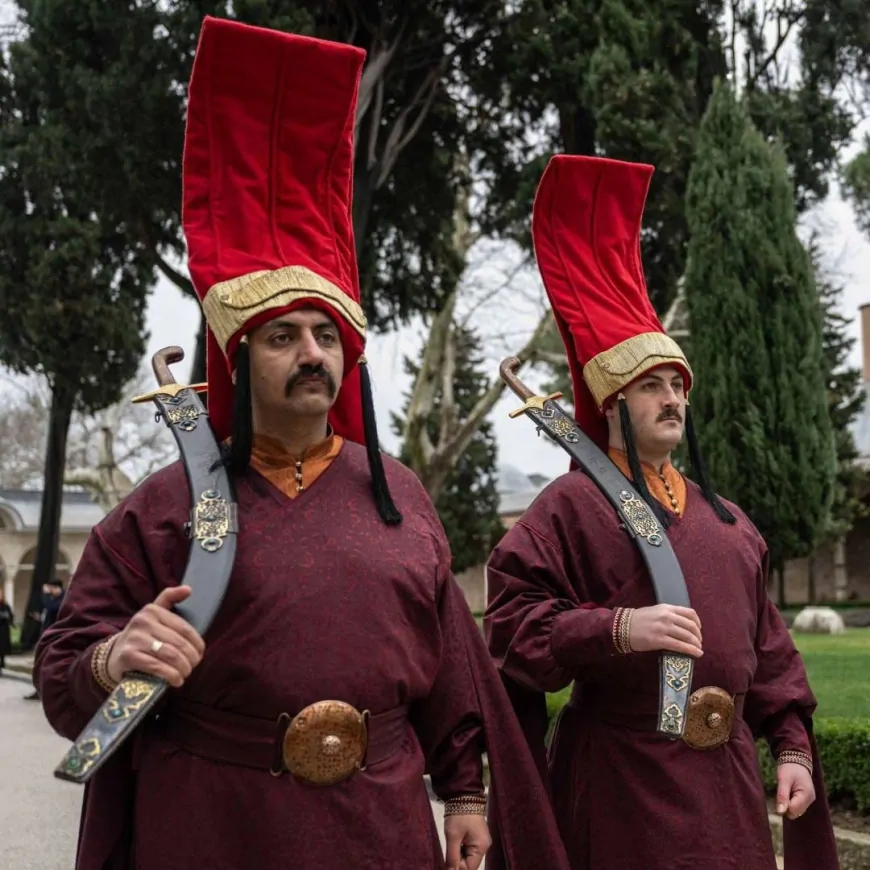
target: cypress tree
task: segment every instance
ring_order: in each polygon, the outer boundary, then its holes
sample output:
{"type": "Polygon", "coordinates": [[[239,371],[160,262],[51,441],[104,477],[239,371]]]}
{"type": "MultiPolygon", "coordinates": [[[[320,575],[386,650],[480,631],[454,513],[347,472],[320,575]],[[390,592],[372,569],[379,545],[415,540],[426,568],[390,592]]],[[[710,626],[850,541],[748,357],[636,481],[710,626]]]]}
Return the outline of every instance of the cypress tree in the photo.
{"type": "Polygon", "coordinates": [[[823,316],[823,354],[828,394],[829,413],[834,431],[837,454],[838,469],[827,537],[833,539],[847,534],[853,525],[855,518],[863,513],[858,494],[862,473],[856,462],[859,456],[851,429],[864,407],[866,397],[862,388],[862,370],[849,365],[850,355],[857,340],[848,334],[849,320],[841,314],[839,308],[844,289],[825,268],[819,239],[815,235],[811,240],[808,248],[816,279],[823,316]]]}
{"type": "Polygon", "coordinates": [[[827,529],[836,472],[836,451],[828,405],[822,337],[822,311],[810,259],[796,232],[795,195],[782,149],[762,137],[728,84],[718,83],[699,130],[698,148],[687,191],[687,216],[690,233],[686,285],[696,384],[691,400],[703,451],[719,493],[741,505],[759,529],[770,548],[771,567],[781,571],[787,559],[809,555],[827,529]]]}

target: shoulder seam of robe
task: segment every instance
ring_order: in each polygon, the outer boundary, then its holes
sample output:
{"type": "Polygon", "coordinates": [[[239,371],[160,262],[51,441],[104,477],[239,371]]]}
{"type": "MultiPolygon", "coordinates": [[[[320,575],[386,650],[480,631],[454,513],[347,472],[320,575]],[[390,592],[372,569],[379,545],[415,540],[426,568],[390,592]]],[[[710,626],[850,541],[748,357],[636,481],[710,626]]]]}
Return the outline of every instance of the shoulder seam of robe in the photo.
{"type": "Polygon", "coordinates": [[[110,544],[102,533],[100,526],[95,526],[92,531],[94,535],[106,552],[123,564],[129,570],[145,583],[153,582],[153,580],[144,575],[110,544]]]}
{"type": "Polygon", "coordinates": [[[561,547],[541,532],[527,522],[521,519],[514,525],[520,525],[536,538],[547,544],[559,554],[564,557],[563,551],[561,547]]]}

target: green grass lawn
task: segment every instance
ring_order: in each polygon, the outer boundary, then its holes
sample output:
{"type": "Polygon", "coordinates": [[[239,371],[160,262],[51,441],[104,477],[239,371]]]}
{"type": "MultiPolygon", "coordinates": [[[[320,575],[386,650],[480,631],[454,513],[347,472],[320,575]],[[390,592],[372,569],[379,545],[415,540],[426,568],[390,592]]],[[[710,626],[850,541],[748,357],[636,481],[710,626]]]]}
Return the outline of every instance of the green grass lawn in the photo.
{"type": "MultiPolygon", "coordinates": [[[[845,635],[835,636],[822,635],[794,634],[794,640],[804,660],[811,687],[818,700],[817,717],[826,719],[849,718],[870,718],[870,629],[849,629],[845,635]]],[[[548,709],[551,715],[563,706],[570,694],[570,687],[561,692],[547,696],[548,709]]]]}
{"type": "Polygon", "coordinates": [[[794,640],[804,660],[811,686],[819,702],[817,717],[829,719],[858,717],[870,719],[870,629],[852,629],[840,636],[794,634],[794,640]]]}

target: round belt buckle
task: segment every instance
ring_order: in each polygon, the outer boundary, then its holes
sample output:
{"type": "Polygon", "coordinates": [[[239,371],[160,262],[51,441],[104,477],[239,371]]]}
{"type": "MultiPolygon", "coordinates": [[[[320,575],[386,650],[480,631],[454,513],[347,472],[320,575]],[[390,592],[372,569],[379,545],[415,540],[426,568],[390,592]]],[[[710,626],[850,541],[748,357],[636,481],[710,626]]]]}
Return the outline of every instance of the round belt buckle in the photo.
{"type": "Polygon", "coordinates": [[[729,740],[733,726],[734,712],[734,702],[731,695],[719,687],[703,687],[693,693],[688,701],[686,725],[683,737],[684,742],[693,749],[704,750],[717,748],[729,740]]]}
{"type": "Polygon", "coordinates": [[[367,713],[361,713],[349,704],[337,701],[321,701],[307,707],[294,717],[288,727],[283,739],[283,755],[286,768],[296,778],[310,785],[321,786],[334,785],[347,779],[363,767],[367,748],[367,713]]]}

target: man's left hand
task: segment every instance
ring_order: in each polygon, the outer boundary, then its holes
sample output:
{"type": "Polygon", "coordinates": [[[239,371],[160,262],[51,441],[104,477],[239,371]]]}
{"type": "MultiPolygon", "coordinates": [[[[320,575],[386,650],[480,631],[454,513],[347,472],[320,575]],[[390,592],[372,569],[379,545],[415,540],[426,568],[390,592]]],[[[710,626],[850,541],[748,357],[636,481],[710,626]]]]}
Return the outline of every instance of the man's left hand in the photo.
{"type": "Polygon", "coordinates": [[[815,799],[816,795],[811,775],[807,769],[800,764],[792,763],[785,763],[778,766],[777,773],[778,784],[776,802],[776,810],[779,815],[784,815],[790,819],[796,819],[803,815],[815,799]]]}
{"type": "Polygon", "coordinates": [[[485,816],[481,815],[464,814],[446,816],[444,826],[446,841],[446,870],[478,870],[491,844],[491,840],[485,816]]]}

